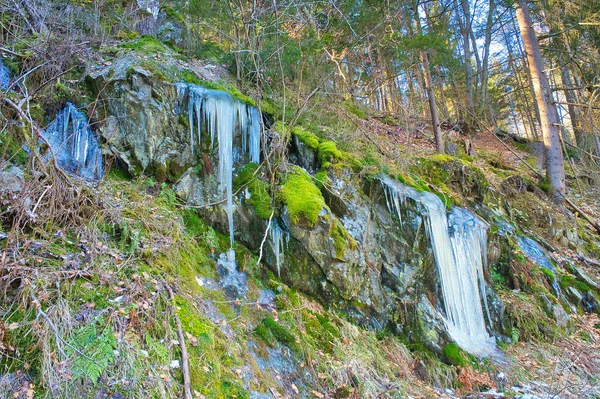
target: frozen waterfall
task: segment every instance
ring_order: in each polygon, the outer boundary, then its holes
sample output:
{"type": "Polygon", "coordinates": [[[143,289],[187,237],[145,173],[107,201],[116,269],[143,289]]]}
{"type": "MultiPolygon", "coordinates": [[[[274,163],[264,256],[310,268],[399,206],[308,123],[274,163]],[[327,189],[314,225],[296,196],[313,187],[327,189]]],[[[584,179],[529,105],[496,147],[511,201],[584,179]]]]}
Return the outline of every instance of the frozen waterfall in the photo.
{"type": "Polygon", "coordinates": [[[270,232],[271,246],[274,253],[275,254],[278,277],[280,277],[280,272],[282,259],[284,255],[285,246],[289,241],[289,232],[283,230],[277,221],[273,219],[270,226],[270,232]]]}
{"type": "Polygon", "coordinates": [[[4,90],[8,89],[11,79],[11,75],[10,71],[6,65],[0,60],[0,89],[4,90]]]}
{"type": "Polygon", "coordinates": [[[381,179],[389,211],[399,217],[405,199],[410,198],[423,207],[427,230],[438,271],[442,293],[447,328],[451,336],[460,347],[474,354],[481,355],[489,355],[495,350],[495,344],[486,329],[482,299],[487,313],[487,307],[483,271],[486,259],[487,225],[471,212],[461,208],[456,208],[448,214],[442,201],[434,194],[427,192],[420,192],[383,175],[381,179]]]}
{"type": "Polygon", "coordinates": [[[57,163],[59,167],[68,172],[79,176],[86,179],[97,180],[101,179],[103,174],[102,156],[97,139],[89,126],[86,116],[81,112],[71,103],[67,103],[65,107],[57,113],[56,119],[43,131],[43,135],[50,147],[47,156],[56,158],[57,163]]]}
{"type": "Polygon", "coordinates": [[[226,195],[230,241],[232,248],[234,241],[233,208],[232,187],[233,163],[239,160],[240,155],[248,154],[250,162],[260,163],[260,150],[262,126],[261,115],[257,109],[236,99],[226,92],[209,89],[198,85],[179,83],[177,87],[180,94],[187,91],[188,95],[188,102],[187,106],[189,130],[190,151],[194,154],[200,154],[204,148],[214,149],[215,144],[218,148],[219,164],[219,184],[220,195],[226,195]],[[234,148],[234,137],[237,132],[241,133],[241,148],[234,148]],[[203,132],[206,132],[207,137],[203,137],[203,132]],[[206,139],[211,142],[203,143],[206,139]]]}

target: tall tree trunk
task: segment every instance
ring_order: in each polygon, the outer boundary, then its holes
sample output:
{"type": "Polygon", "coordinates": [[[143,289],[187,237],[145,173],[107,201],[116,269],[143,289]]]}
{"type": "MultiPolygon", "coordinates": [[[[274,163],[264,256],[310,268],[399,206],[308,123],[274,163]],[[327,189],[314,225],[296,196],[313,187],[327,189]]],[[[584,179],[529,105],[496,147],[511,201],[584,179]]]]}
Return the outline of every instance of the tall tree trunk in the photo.
{"type": "Polygon", "coordinates": [[[589,150],[588,139],[587,141],[583,130],[579,112],[576,107],[572,105],[578,102],[575,94],[573,90],[573,86],[567,66],[561,66],[561,78],[562,84],[565,88],[564,93],[565,93],[565,97],[568,103],[568,110],[576,142],[579,147],[584,149],[589,150]]]}
{"type": "Polygon", "coordinates": [[[546,163],[547,177],[550,183],[551,195],[556,203],[563,204],[566,190],[565,181],[564,161],[558,129],[558,115],[555,105],[552,101],[552,95],[547,78],[544,72],[544,67],[540,49],[532,24],[526,0],[518,0],[515,4],[517,19],[530,68],[531,77],[540,113],[540,120],[543,139],[546,151],[546,163]]]}
{"type": "Polygon", "coordinates": [[[485,34],[483,54],[482,67],[480,105],[479,114],[483,116],[483,110],[487,103],[487,89],[489,77],[489,57],[491,41],[491,37],[493,22],[493,18],[495,7],[495,0],[489,0],[488,7],[488,13],[487,17],[485,34]]]}
{"type": "Polygon", "coordinates": [[[468,0],[461,0],[461,8],[462,8],[465,21],[463,21],[458,5],[457,0],[454,0],[454,4],[456,12],[456,16],[462,37],[464,57],[465,78],[467,101],[467,111],[466,119],[470,119],[470,116],[473,110],[473,74],[471,62],[470,30],[471,28],[470,13],[468,0]]]}
{"type": "Polygon", "coordinates": [[[434,137],[436,148],[439,153],[444,153],[444,146],[438,113],[432,81],[427,53],[423,49],[420,53],[427,94],[431,115],[432,122],[434,133],[434,137]]]}

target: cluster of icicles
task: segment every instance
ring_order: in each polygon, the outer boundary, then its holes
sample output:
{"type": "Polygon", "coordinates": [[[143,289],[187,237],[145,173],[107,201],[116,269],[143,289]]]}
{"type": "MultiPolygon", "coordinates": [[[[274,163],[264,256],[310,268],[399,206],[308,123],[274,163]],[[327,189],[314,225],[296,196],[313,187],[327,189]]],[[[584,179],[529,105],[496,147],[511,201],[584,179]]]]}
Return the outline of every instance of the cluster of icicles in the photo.
{"type": "Polygon", "coordinates": [[[483,273],[486,259],[487,225],[472,213],[464,209],[456,207],[448,214],[443,203],[436,195],[426,192],[420,192],[410,187],[405,186],[386,176],[382,176],[381,181],[385,192],[388,210],[397,216],[402,224],[401,209],[407,197],[421,205],[424,217],[439,276],[445,312],[445,322],[450,335],[460,347],[474,354],[483,355],[491,354],[495,348],[494,341],[487,332],[484,316],[484,305],[489,320],[483,273]]]}
{"type": "Polygon", "coordinates": [[[71,103],[67,103],[65,107],[58,112],[55,119],[42,133],[49,147],[46,157],[53,157],[60,168],[70,173],[89,180],[100,180],[103,174],[102,154],[96,137],[90,128],[86,116],[71,103]]]}
{"type": "Polygon", "coordinates": [[[251,162],[259,163],[262,126],[262,119],[260,113],[255,107],[247,105],[223,91],[209,89],[197,85],[180,83],[176,86],[180,94],[188,93],[188,116],[190,148],[193,154],[201,153],[203,147],[208,145],[210,149],[218,146],[219,162],[219,194],[226,196],[230,241],[232,248],[234,241],[233,206],[232,190],[233,164],[247,153],[251,162]],[[234,148],[233,138],[236,132],[241,132],[242,141],[241,148],[234,148]],[[202,132],[206,132],[210,137],[202,138],[202,132]],[[211,142],[204,143],[204,139],[211,142]]]}

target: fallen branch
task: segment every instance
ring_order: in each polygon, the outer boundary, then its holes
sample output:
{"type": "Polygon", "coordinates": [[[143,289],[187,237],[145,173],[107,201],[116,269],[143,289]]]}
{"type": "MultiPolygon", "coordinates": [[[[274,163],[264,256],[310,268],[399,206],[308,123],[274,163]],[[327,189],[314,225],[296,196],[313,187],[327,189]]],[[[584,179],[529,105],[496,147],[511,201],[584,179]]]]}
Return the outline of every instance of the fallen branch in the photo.
{"type": "Polygon", "coordinates": [[[594,259],[588,258],[584,256],[580,255],[579,255],[575,257],[578,260],[593,266],[600,267],[600,261],[594,259]]]}
{"type": "Polygon", "coordinates": [[[184,383],[184,399],[193,399],[192,394],[191,381],[189,367],[189,359],[182,327],[181,322],[177,314],[174,303],[174,294],[170,286],[166,282],[162,282],[168,291],[174,318],[177,330],[182,357],[182,368],[184,383]]]}
{"type": "Polygon", "coordinates": [[[600,235],[600,225],[589,216],[585,213],[574,203],[567,197],[565,196],[564,198],[566,203],[575,211],[580,214],[583,218],[595,228],[600,235]]]}

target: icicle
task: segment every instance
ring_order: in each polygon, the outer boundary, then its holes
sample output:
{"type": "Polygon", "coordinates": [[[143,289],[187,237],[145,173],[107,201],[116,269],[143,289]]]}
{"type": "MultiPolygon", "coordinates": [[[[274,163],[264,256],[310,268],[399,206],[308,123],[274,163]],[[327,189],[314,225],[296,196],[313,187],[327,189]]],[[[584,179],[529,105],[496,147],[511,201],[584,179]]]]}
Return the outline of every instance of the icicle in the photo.
{"type": "Polygon", "coordinates": [[[249,113],[250,111],[250,124],[248,129],[249,133],[249,147],[250,161],[256,163],[260,163],[261,126],[262,120],[260,113],[255,107],[251,107],[249,113]]]}
{"type": "Polygon", "coordinates": [[[388,209],[400,215],[400,210],[405,198],[412,198],[426,210],[425,220],[428,234],[430,240],[439,276],[446,316],[445,320],[449,333],[459,346],[474,354],[489,354],[494,352],[495,344],[487,332],[483,314],[482,297],[489,318],[483,273],[486,257],[487,225],[466,209],[456,208],[448,216],[444,205],[436,195],[426,192],[419,192],[412,188],[402,185],[386,176],[382,176],[381,181],[385,191],[388,209]]]}
{"type": "Polygon", "coordinates": [[[98,180],[103,176],[102,156],[97,139],[89,127],[87,119],[85,115],[77,110],[71,103],[67,103],[66,107],[58,112],[56,118],[47,128],[43,133],[50,146],[48,153],[49,157],[55,156],[59,166],[66,171],[87,179],[98,180]]]}
{"type": "Polygon", "coordinates": [[[239,160],[240,154],[244,155],[248,150],[250,161],[259,163],[260,157],[260,138],[261,134],[260,113],[256,109],[245,104],[223,91],[207,89],[201,86],[181,83],[177,85],[178,94],[182,94],[184,90],[188,89],[188,118],[191,153],[196,156],[195,143],[197,138],[197,148],[202,148],[202,129],[205,128],[210,137],[210,148],[215,149],[215,138],[218,146],[219,160],[219,195],[225,194],[228,218],[230,241],[232,248],[234,243],[232,183],[233,164],[239,160]],[[233,147],[233,138],[237,132],[241,133],[242,145],[241,149],[233,147]]]}
{"type": "Polygon", "coordinates": [[[4,90],[8,89],[11,79],[11,74],[9,69],[4,64],[0,59],[0,89],[4,90]]]}
{"type": "Polygon", "coordinates": [[[283,230],[275,219],[273,219],[270,226],[270,230],[271,246],[276,258],[276,262],[278,277],[281,277],[280,274],[282,260],[284,253],[285,246],[289,241],[289,232],[283,230]]]}

